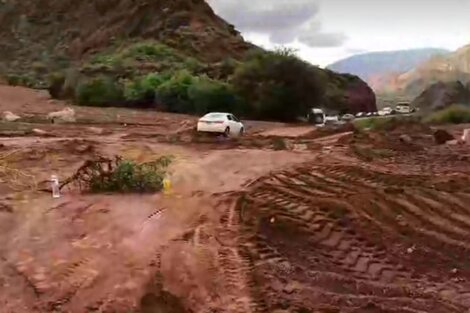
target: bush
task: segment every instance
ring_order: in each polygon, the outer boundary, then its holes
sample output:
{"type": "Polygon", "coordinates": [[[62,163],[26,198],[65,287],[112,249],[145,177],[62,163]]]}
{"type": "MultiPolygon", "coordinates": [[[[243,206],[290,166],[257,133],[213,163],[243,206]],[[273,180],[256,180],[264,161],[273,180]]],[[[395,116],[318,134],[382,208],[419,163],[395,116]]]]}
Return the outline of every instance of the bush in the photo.
{"type": "Polygon", "coordinates": [[[470,107],[461,105],[452,105],[452,106],[437,112],[431,114],[424,119],[426,123],[439,124],[455,124],[470,123],[470,107]]]}
{"type": "Polygon", "coordinates": [[[118,105],[122,103],[123,99],[123,93],[122,86],[117,82],[113,79],[109,77],[99,77],[79,84],[75,92],[76,96],[76,100],[77,104],[82,105],[101,106],[114,105],[118,105]]]}
{"type": "Polygon", "coordinates": [[[155,98],[156,90],[158,87],[168,79],[165,75],[155,74],[157,73],[152,73],[142,77],[140,77],[134,80],[130,80],[126,81],[124,88],[124,97],[126,101],[130,101],[136,104],[146,104],[153,103],[155,98]]]}
{"type": "Polygon", "coordinates": [[[105,177],[102,175],[97,174],[92,176],[90,180],[89,187],[92,192],[155,192],[160,191],[163,187],[163,181],[166,174],[166,169],[172,161],[172,157],[165,156],[153,162],[141,164],[138,164],[132,161],[120,161],[114,171],[105,177]]]}
{"type": "Polygon", "coordinates": [[[283,121],[294,121],[300,116],[305,116],[310,108],[317,105],[321,100],[325,91],[325,85],[320,70],[299,59],[289,50],[284,49],[273,52],[256,52],[251,54],[246,61],[237,67],[232,81],[235,88],[249,105],[249,114],[254,118],[278,120],[283,121]]]}
{"type": "Polygon", "coordinates": [[[188,91],[191,86],[194,82],[195,78],[192,74],[185,70],[182,70],[177,72],[168,80],[162,84],[157,88],[156,93],[157,102],[167,111],[177,113],[190,113],[195,111],[193,104],[189,98],[188,91]]]}
{"type": "Polygon", "coordinates": [[[12,86],[21,86],[31,88],[33,88],[38,85],[38,83],[36,79],[31,75],[23,74],[11,74],[6,76],[7,83],[12,86]]]}
{"type": "Polygon", "coordinates": [[[210,79],[204,76],[194,79],[192,84],[188,89],[188,98],[192,105],[193,113],[202,114],[214,111],[221,111],[232,112],[238,114],[240,113],[240,107],[238,107],[239,101],[233,89],[229,84],[210,79]]]}

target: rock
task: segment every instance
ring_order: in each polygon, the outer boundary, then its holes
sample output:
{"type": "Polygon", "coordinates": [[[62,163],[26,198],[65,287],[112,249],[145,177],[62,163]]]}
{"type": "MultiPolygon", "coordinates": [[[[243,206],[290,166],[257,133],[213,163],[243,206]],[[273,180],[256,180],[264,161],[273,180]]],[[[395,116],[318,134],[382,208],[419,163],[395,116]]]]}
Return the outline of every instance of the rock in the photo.
{"type": "Polygon", "coordinates": [[[5,111],[4,113],[3,111],[2,119],[5,121],[9,122],[13,122],[19,120],[21,117],[9,111],[5,111]]]}
{"type": "Polygon", "coordinates": [[[412,138],[408,135],[406,134],[404,134],[399,137],[401,138],[399,138],[402,143],[406,143],[408,144],[412,142],[412,138]]]}
{"type": "Polygon", "coordinates": [[[444,144],[449,141],[454,140],[454,136],[453,136],[448,132],[444,130],[440,129],[439,129],[434,132],[434,138],[436,143],[440,145],[444,144]]]}
{"type": "Polygon", "coordinates": [[[53,123],[57,121],[58,122],[72,123],[76,121],[75,115],[75,111],[71,108],[68,107],[60,111],[48,113],[48,119],[50,119],[53,123]]]}
{"type": "Polygon", "coordinates": [[[103,128],[93,127],[88,127],[87,130],[88,131],[91,133],[98,135],[103,135],[105,131],[104,130],[103,128]]]}

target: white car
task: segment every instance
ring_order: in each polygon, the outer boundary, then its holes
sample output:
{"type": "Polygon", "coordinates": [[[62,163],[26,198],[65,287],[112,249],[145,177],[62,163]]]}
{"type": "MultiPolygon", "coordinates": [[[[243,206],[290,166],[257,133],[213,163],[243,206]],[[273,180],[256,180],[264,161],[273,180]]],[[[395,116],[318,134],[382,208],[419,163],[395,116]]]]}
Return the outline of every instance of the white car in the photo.
{"type": "Polygon", "coordinates": [[[243,135],[245,128],[243,124],[233,114],[229,113],[225,113],[213,112],[214,113],[209,113],[199,119],[197,126],[197,131],[200,132],[222,134],[227,137],[233,135],[243,135]]]}
{"type": "Polygon", "coordinates": [[[336,116],[326,116],[325,119],[325,123],[328,124],[332,124],[337,123],[339,122],[339,118],[336,114],[336,116]]]}
{"type": "Polygon", "coordinates": [[[341,119],[341,120],[346,121],[348,122],[353,120],[355,119],[354,115],[350,114],[346,114],[342,116],[341,119]]]}

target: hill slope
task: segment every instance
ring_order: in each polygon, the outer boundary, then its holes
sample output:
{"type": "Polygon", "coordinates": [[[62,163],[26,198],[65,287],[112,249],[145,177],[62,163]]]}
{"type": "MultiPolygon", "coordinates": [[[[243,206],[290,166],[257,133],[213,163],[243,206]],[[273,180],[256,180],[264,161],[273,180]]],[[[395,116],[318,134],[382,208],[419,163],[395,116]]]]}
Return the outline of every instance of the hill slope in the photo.
{"type": "Polygon", "coordinates": [[[449,82],[460,81],[465,84],[465,83],[470,82],[470,45],[467,45],[450,54],[443,56],[438,56],[434,57],[411,70],[397,77],[395,86],[392,86],[391,91],[414,96],[418,95],[431,85],[440,82],[449,82]]]}
{"type": "MultiPolygon", "coordinates": [[[[10,83],[42,88],[51,87],[50,76],[53,76],[53,85],[59,80],[60,88],[67,88],[67,92],[53,91],[58,95],[68,97],[75,92],[78,83],[103,75],[112,76],[113,81],[133,80],[149,73],[175,72],[184,69],[196,76],[204,75],[226,82],[234,72],[236,63],[243,59],[249,51],[260,49],[244,40],[234,26],[219,18],[204,0],[97,0],[93,1],[45,0],[40,2],[33,0],[12,0],[0,2],[0,72],[10,83]]],[[[340,95],[349,111],[357,111],[356,104],[359,100],[368,102],[360,105],[375,109],[375,96],[368,86],[356,77],[328,73],[327,89],[336,89],[326,94],[340,95]]],[[[326,99],[325,103],[335,103],[326,99]]]]}
{"type": "Polygon", "coordinates": [[[433,56],[440,55],[448,53],[448,51],[442,49],[429,48],[419,49],[393,51],[375,52],[356,55],[334,63],[328,66],[329,69],[342,73],[349,73],[357,75],[368,82],[374,89],[378,89],[387,84],[390,77],[394,74],[398,74],[406,72],[433,56]]]}

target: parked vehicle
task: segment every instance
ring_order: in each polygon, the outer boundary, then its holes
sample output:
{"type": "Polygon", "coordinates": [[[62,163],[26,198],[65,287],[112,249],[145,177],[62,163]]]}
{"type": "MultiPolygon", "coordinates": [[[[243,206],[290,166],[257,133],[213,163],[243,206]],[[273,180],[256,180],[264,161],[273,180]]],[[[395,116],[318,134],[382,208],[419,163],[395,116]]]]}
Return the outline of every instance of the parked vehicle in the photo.
{"type": "Polygon", "coordinates": [[[334,124],[339,122],[339,118],[336,114],[335,116],[326,116],[325,119],[325,124],[334,124]]]}
{"type": "Polygon", "coordinates": [[[245,128],[242,122],[236,118],[233,114],[229,113],[224,113],[212,112],[214,113],[209,113],[199,119],[197,126],[197,131],[200,132],[222,134],[227,137],[234,135],[243,135],[245,128]]]}
{"type": "Polygon", "coordinates": [[[362,117],[366,116],[366,113],[364,112],[360,112],[356,114],[356,117],[362,117]]]}
{"type": "Polygon", "coordinates": [[[397,103],[396,110],[397,112],[403,114],[408,114],[412,113],[412,110],[409,104],[410,103],[399,103],[398,105],[397,103]]]}
{"type": "Polygon", "coordinates": [[[317,125],[324,125],[326,120],[326,116],[323,110],[318,108],[312,108],[309,113],[308,115],[308,119],[309,123],[317,125]]]}
{"type": "MultiPolygon", "coordinates": [[[[383,113],[383,115],[391,115],[393,111],[394,110],[390,107],[386,107],[381,110],[383,113]]],[[[379,114],[380,116],[380,112],[379,110],[379,114]]]]}

